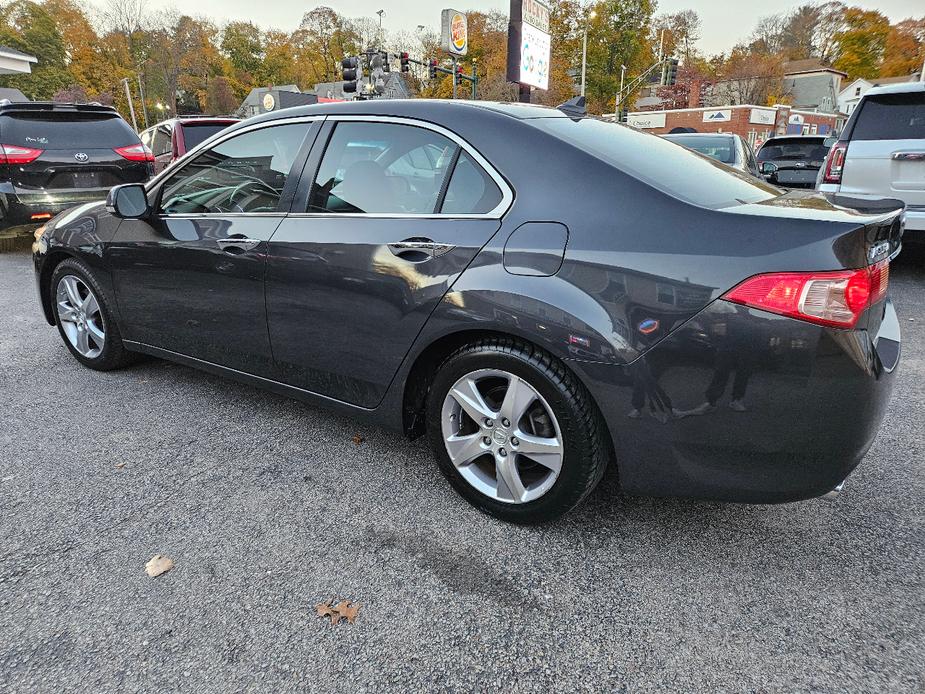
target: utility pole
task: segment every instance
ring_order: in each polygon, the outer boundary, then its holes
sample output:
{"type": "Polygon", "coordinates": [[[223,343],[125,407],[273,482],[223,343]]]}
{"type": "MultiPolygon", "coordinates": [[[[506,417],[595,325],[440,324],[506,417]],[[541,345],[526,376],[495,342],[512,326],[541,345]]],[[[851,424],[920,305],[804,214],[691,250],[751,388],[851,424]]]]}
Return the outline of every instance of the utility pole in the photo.
{"type": "Polygon", "coordinates": [[[138,87],[139,85],[140,98],[142,103],[144,123],[146,130],[149,126],[148,117],[142,80],[144,73],[140,73],[137,77],[138,87]]]}
{"type": "Polygon", "coordinates": [[[137,122],[130,89],[129,84],[128,78],[123,78],[122,80],[130,111],[133,127],[136,132],[138,132],[137,122]]]}
{"type": "Polygon", "coordinates": [[[453,88],[452,97],[454,100],[457,99],[457,59],[454,53],[452,57],[452,68],[453,72],[452,79],[453,88]]]}
{"type": "Polygon", "coordinates": [[[596,17],[596,13],[593,9],[588,15],[585,23],[583,35],[582,58],[581,83],[580,95],[585,97],[586,79],[587,55],[587,49],[588,33],[590,21],[596,17]]]}

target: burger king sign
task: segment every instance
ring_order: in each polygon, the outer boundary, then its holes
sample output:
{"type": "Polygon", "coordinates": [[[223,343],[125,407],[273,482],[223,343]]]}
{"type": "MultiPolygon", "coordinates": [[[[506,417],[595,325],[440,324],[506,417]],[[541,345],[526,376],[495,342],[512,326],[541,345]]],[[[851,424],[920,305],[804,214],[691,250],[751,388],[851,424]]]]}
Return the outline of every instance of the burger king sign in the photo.
{"type": "Polygon", "coordinates": [[[444,9],[441,18],[442,49],[451,54],[459,56],[466,56],[468,49],[468,26],[466,14],[452,9],[444,9]]]}

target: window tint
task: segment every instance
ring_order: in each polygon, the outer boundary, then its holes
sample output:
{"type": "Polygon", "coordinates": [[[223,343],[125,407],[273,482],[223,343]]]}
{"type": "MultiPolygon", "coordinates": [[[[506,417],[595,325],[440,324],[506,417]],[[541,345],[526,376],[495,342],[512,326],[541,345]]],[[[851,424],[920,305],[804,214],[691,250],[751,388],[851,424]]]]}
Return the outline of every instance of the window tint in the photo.
{"type": "Polygon", "coordinates": [[[161,211],[167,213],[218,213],[275,212],[286,181],[310,123],[299,123],[270,127],[242,134],[225,141],[200,154],[167,181],[162,194],[161,211]]]}
{"type": "Polygon", "coordinates": [[[784,160],[819,161],[827,156],[829,147],[825,143],[825,138],[800,137],[798,138],[773,138],[765,143],[759,151],[757,157],[758,161],[780,161],[784,160]]]}
{"type": "Polygon", "coordinates": [[[170,153],[172,148],[171,145],[171,137],[170,130],[165,126],[159,126],[154,131],[152,140],[150,147],[154,155],[158,156],[170,153]]]}
{"type": "Polygon", "coordinates": [[[195,123],[182,125],[183,134],[186,151],[188,151],[200,144],[213,135],[228,127],[231,124],[202,124],[195,123]]]}
{"type": "Polygon", "coordinates": [[[748,175],[687,151],[660,137],[637,131],[629,127],[588,118],[576,121],[566,118],[537,118],[527,122],[569,143],[589,154],[669,195],[700,206],[717,209],[741,203],[753,203],[776,197],[780,192],[748,175]]]}
{"type": "Polygon", "coordinates": [[[26,113],[8,114],[2,117],[0,124],[4,143],[46,149],[83,149],[102,148],[109,149],[137,144],[140,138],[121,117],[105,114],[101,117],[95,114],[59,113],[49,113],[26,113]]]}
{"type": "Polygon", "coordinates": [[[864,101],[850,137],[854,140],[880,140],[925,139],[925,92],[868,96],[864,101]]]}
{"type": "Polygon", "coordinates": [[[462,152],[451,177],[441,212],[447,214],[485,214],[495,209],[500,203],[502,199],[502,192],[488,174],[466,152],[462,152]]]}
{"type": "Polygon", "coordinates": [[[447,170],[456,153],[457,145],[441,135],[425,128],[387,123],[359,122],[340,122],[336,127],[326,149],[309,201],[309,212],[363,213],[374,214],[430,214],[434,212],[447,170]]]}
{"type": "Polygon", "coordinates": [[[684,135],[671,135],[664,138],[724,163],[731,164],[735,163],[734,140],[727,136],[709,137],[684,135]]]}

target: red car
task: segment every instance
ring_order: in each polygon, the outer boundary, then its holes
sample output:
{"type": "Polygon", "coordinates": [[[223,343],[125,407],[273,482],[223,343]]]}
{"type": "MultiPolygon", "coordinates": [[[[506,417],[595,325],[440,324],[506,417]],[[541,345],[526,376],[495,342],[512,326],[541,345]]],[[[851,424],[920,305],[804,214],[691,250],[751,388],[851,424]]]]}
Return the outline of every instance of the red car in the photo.
{"type": "Polygon", "coordinates": [[[239,121],[236,117],[188,116],[165,120],[140,133],[141,141],[151,149],[155,158],[155,173],[159,173],[174,161],[199,144],[218,132],[239,121]]]}

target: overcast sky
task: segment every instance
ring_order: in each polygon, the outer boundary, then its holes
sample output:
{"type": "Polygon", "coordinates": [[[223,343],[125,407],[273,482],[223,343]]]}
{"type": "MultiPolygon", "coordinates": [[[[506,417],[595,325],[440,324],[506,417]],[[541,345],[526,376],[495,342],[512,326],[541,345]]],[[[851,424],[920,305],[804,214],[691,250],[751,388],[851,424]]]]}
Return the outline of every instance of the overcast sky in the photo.
{"type": "MultiPolygon", "coordinates": [[[[173,6],[213,18],[220,23],[224,20],[249,20],[265,28],[270,27],[291,30],[297,26],[304,12],[318,5],[329,5],[345,16],[374,16],[377,9],[384,9],[383,26],[391,31],[413,30],[419,23],[439,29],[440,9],[447,7],[462,10],[508,9],[510,4],[504,0],[460,0],[445,4],[431,0],[331,0],[315,2],[298,2],[294,0],[274,0],[257,4],[252,0],[198,0],[190,5],[168,0],[149,0],[151,7],[173,6]]],[[[659,0],[657,12],[672,12],[684,9],[695,9],[704,21],[700,49],[708,54],[726,51],[736,42],[748,35],[759,17],[788,9],[803,3],[784,0],[726,0],[659,0]]],[[[894,21],[925,14],[925,5],[922,0],[884,0],[852,2],[848,3],[878,9],[894,21]]],[[[99,5],[104,0],[93,0],[99,5]]]]}

